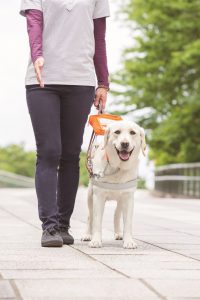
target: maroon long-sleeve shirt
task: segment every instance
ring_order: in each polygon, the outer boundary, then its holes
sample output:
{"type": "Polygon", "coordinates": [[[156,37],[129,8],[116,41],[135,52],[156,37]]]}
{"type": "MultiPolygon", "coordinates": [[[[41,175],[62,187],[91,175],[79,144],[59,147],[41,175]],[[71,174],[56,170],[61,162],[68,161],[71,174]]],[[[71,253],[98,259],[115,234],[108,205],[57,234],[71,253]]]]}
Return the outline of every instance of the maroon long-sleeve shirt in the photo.
{"type": "MultiPolygon", "coordinates": [[[[93,19],[94,25],[95,50],[94,58],[94,64],[97,77],[98,85],[103,85],[109,87],[109,78],[108,80],[109,75],[107,63],[106,46],[105,36],[106,32],[106,16],[101,18],[93,19]]],[[[43,20],[43,15],[42,11],[34,9],[26,10],[27,28],[31,53],[31,57],[33,62],[34,63],[38,57],[43,56],[42,45],[43,20]]]]}

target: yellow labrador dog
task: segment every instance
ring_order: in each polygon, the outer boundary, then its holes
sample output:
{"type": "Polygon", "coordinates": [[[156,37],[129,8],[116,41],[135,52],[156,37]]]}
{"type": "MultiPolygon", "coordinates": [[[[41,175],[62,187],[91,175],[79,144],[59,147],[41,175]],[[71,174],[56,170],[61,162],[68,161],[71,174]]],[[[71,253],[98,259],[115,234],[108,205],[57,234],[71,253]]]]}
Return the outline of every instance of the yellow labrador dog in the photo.
{"type": "Polygon", "coordinates": [[[102,221],[105,201],[110,200],[116,200],[117,204],[114,216],[114,227],[115,239],[119,240],[123,239],[123,248],[136,248],[137,246],[132,235],[133,211],[134,192],[136,189],[136,181],[138,173],[138,157],[141,149],[144,155],[146,146],[145,139],[144,129],[135,123],[130,121],[118,121],[108,125],[105,134],[103,143],[96,147],[93,147],[92,154],[93,175],[90,179],[88,190],[88,203],[89,213],[86,232],[82,239],[84,241],[89,241],[89,247],[102,247],[102,221]],[[123,235],[120,228],[120,218],[123,214],[123,235]]]}

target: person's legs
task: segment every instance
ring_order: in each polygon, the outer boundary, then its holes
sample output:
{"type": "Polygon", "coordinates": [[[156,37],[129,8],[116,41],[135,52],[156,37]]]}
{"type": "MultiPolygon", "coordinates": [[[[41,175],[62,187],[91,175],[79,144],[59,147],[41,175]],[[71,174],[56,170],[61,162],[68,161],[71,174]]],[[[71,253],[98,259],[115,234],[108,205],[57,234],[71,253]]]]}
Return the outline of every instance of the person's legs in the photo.
{"type": "Polygon", "coordinates": [[[28,108],[32,123],[37,147],[37,155],[35,179],[35,183],[38,202],[39,217],[42,222],[42,230],[58,227],[57,210],[57,201],[56,197],[57,183],[57,169],[61,153],[60,115],[60,97],[55,88],[49,87],[40,88],[38,85],[27,86],[26,93],[28,108]]]}
{"type": "Polygon", "coordinates": [[[74,207],[79,180],[79,157],[83,140],[83,135],[85,126],[95,95],[95,86],[88,86],[68,85],[66,88],[66,92],[63,91],[61,101],[61,129],[62,151],[58,173],[58,186],[57,190],[58,212],[58,217],[59,225],[70,226],[70,220],[74,207]]]}

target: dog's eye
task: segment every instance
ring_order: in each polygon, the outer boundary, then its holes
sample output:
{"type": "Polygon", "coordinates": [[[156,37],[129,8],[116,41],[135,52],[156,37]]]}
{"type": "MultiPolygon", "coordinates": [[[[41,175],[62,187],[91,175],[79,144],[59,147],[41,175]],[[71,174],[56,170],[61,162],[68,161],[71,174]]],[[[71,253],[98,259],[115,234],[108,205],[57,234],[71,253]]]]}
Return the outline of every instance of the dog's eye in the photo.
{"type": "Polygon", "coordinates": [[[130,133],[131,135],[135,135],[137,133],[135,131],[131,130],[130,133]]]}
{"type": "Polygon", "coordinates": [[[117,130],[113,133],[118,134],[122,133],[121,132],[120,130],[117,130]]]}

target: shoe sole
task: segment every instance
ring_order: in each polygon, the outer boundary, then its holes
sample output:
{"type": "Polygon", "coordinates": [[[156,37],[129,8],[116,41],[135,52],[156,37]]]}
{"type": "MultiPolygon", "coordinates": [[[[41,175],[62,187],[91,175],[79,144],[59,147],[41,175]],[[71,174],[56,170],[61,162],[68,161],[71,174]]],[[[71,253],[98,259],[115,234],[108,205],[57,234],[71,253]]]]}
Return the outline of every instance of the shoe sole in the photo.
{"type": "Polygon", "coordinates": [[[63,244],[66,245],[70,245],[74,244],[74,241],[70,241],[64,242],[63,240],[63,244]]]}
{"type": "Polygon", "coordinates": [[[41,246],[44,247],[62,247],[63,245],[63,243],[55,241],[53,243],[52,241],[50,242],[41,243],[41,246]]]}
{"type": "Polygon", "coordinates": [[[68,238],[68,239],[63,237],[61,233],[61,236],[63,240],[63,244],[68,245],[74,244],[74,238],[68,238]]]}

